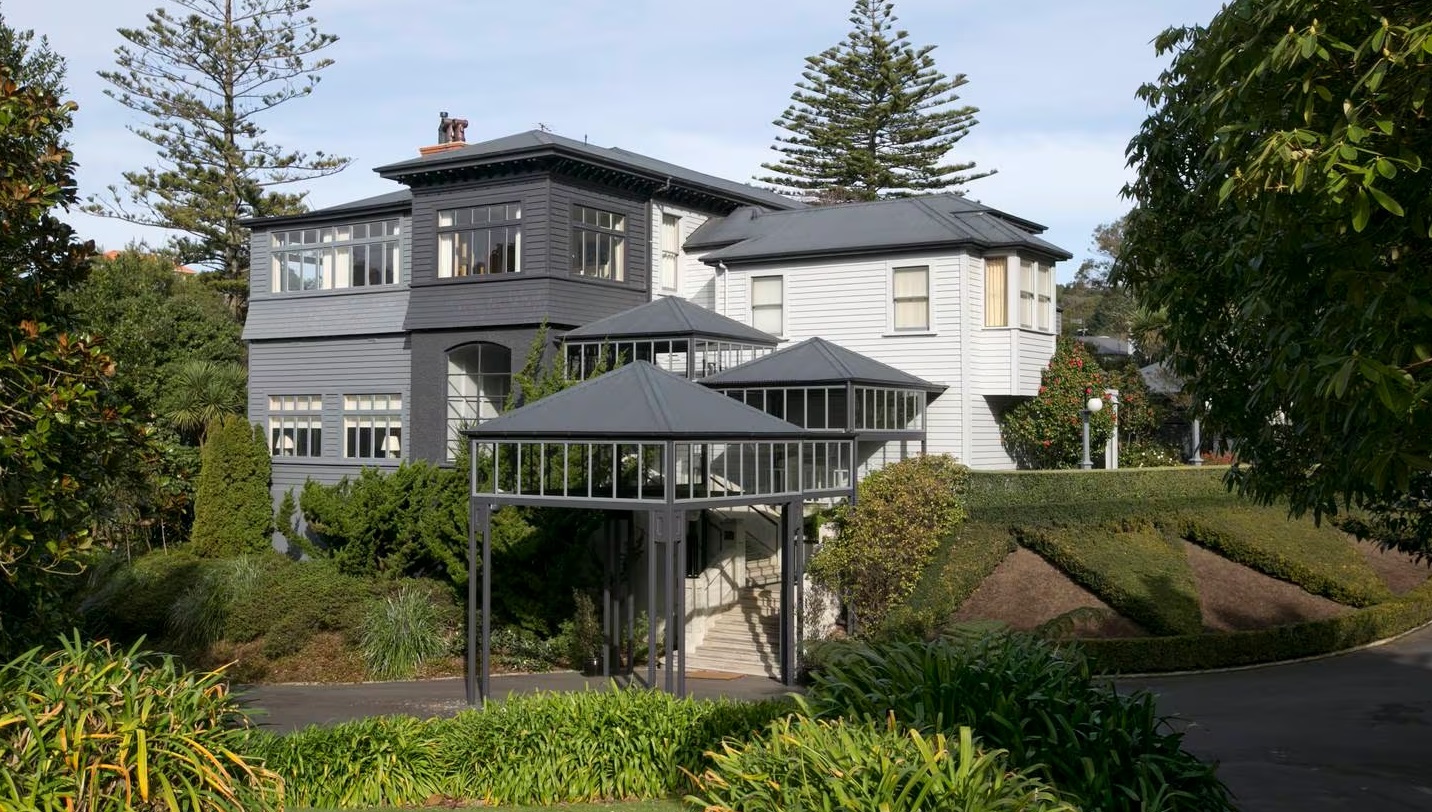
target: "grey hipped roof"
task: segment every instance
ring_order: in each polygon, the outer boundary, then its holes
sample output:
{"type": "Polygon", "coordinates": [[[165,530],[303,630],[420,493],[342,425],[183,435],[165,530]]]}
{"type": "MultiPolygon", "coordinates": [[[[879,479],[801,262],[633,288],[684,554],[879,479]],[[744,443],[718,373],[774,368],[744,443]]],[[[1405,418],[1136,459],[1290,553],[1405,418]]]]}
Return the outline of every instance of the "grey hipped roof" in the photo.
{"type": "Polygon", "coordinates": [[[724,440],[799,438],[810,433],[804,429],[640,360],[463,431],[467,435],[480,439],[614,439],[654,442],[670,439],[701,439],[724,440]]]}
{"type": "Polygon", "coordinates": [[[366,212],[402,211],[411,207],[412,195],[410,188],[398,190],[370,197],[291,215],[253,218],[247,218],[240,221],[240,225],[249,226],[260,223],[267,225],[280,225],[286,222],[319,220],[329,216],[344,216],[366,212]]]}
{"type": "Polygon", "coordinates": [[[715,248],[702,258],[708,263],[753,261],[963,246],[985,249],[1027,249],[1058,259],[1070,259],[1071,253],[1037,236],[1045,227],[953,194],[941,194],[772,212],[741,208],[724,218],[710,220],[695,231],[684,245],[687,250],[715,248]]]}
{"type": "Polygon", "coordinates": [[[701,379],[700,385],[714,387],[831,385],[849,382],[861,385],[922,390],[932,392],[943,392],[947,387],[924,380],[881,362],[817,337],[808,339],[773,353],[701,379]]]}
{"type": "Polygon", "coordinates": [[[663,297],[582,326],[567,333],[566,340],[615,340],[637,338],[672,337],[701,337],[736,341],[763,346],[777,346],[779,339],[735,320],[700,306],[680,297],[663,297]]]}
{"type": "Polygon", "coordinates": [[[766,189],[725,179],[619,148],[605,148],[539,130],[531,130],[378,167],[374,170],[384,177],[397,179],[437,170],[500,163],[554,154],[574,158],[603,167],[716,194],[729,200],[778,209],[804,209],[805,204],[766,189]]]}

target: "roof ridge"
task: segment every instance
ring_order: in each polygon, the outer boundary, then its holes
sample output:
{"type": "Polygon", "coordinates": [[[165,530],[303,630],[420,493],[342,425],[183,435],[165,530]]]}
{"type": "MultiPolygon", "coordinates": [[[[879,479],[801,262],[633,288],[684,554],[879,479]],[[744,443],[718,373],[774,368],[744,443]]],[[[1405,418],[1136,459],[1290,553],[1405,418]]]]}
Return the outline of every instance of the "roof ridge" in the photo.
{"type": "Polygon", "coordinates": [[[653,372],[664,375],[670,374],[659,370],[649,362],[639,359],[631,362],[627,365],[634,368],[633,376],[638,378],[640,382],[640,388],[660,423],[662,432],[670,432],[675,424],[665,399],[660,393],[656,382],[652,377],[653,372]]]}
{"type": "Polygon", "coordinates": [[[839,345],[835,345],[821,337],[816,336],[806,340],[808,342],[826,357],[826,358],[843,376],[854,377],[855,373],[845,361],[834,349],[839,345]]]}

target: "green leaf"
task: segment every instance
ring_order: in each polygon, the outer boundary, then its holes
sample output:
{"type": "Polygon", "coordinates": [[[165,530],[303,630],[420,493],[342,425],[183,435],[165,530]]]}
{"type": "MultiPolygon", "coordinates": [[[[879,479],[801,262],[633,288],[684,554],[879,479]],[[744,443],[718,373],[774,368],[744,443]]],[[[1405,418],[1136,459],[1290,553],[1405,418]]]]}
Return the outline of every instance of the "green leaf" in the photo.
{"type": "Polygon", "coordinates": [[[1367,190],[1383,209],[1396,216],[1404,216],[1404,211],[1401,205],[1389,195],[1376,187],[1368,186],[1367,190]]]}

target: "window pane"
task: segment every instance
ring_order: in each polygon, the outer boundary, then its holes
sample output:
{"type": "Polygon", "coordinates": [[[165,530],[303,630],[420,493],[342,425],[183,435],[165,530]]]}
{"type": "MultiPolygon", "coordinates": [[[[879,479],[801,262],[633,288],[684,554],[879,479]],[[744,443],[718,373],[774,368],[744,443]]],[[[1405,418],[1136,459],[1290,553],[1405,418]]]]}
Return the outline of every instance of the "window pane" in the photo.
{"type": "Polygon", "coordinates": [[[898,268],[893,270],[894,290],[894,296],[899,298],[914,297],[924,297],[928,295],[928,273],[926,268],[898,268]]]}
{"type": "Polygon", "coordinates": [[[756,306],[771,305],[780,305],[782,301],[782,277],[757,277],[752,279],[751,286],[752,304],[756,306]]]}
{"type": "Polygon", "coordinates": [[[921,300],[901,301],[895,303],[894,326],[896,330],[926,330],[929,326],[927,301],[921,300]]]}
{"type": "Polygon", "coordinates": [[[1006,257],[987,257],[985,261],[985,326],[1000,327],[1008,326],[1008,315],[1007,262],[1006,257]]]}

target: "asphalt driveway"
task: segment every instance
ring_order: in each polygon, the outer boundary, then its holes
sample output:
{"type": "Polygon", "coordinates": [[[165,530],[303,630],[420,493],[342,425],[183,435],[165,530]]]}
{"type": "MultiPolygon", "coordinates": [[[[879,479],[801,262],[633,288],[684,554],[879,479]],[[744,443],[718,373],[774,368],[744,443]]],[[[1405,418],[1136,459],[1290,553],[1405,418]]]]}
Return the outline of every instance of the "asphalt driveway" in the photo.
{"type": "MultiPolygon", "coordinates": [[[[1387,645],[1315,661],[1220,673],[1126,680],[1121,685],[1154,691],[1162,712],[1179,717],[1187,727],[1186,745],[1202,757],[1219,761],[1219,775],[1231,787],[1243,812],[1432,811],[1432,630],[1430,626],[1387,645]]],[[[448,680],[332,686],[277,685],[253,687],[245,696],[264,724],[281,731],[373,715],[400,713],[431,715],[452,713],[464,707],[462,680],[448,680]]],[[[692,695],[746,698],[781,695],[786,689],[771,680],[749,677],[733,680],[688,680],[692,695]]],[[[493,677],[494,695],[537,690],[578,690],[606,683],[566,674],[493,677]]]]}

